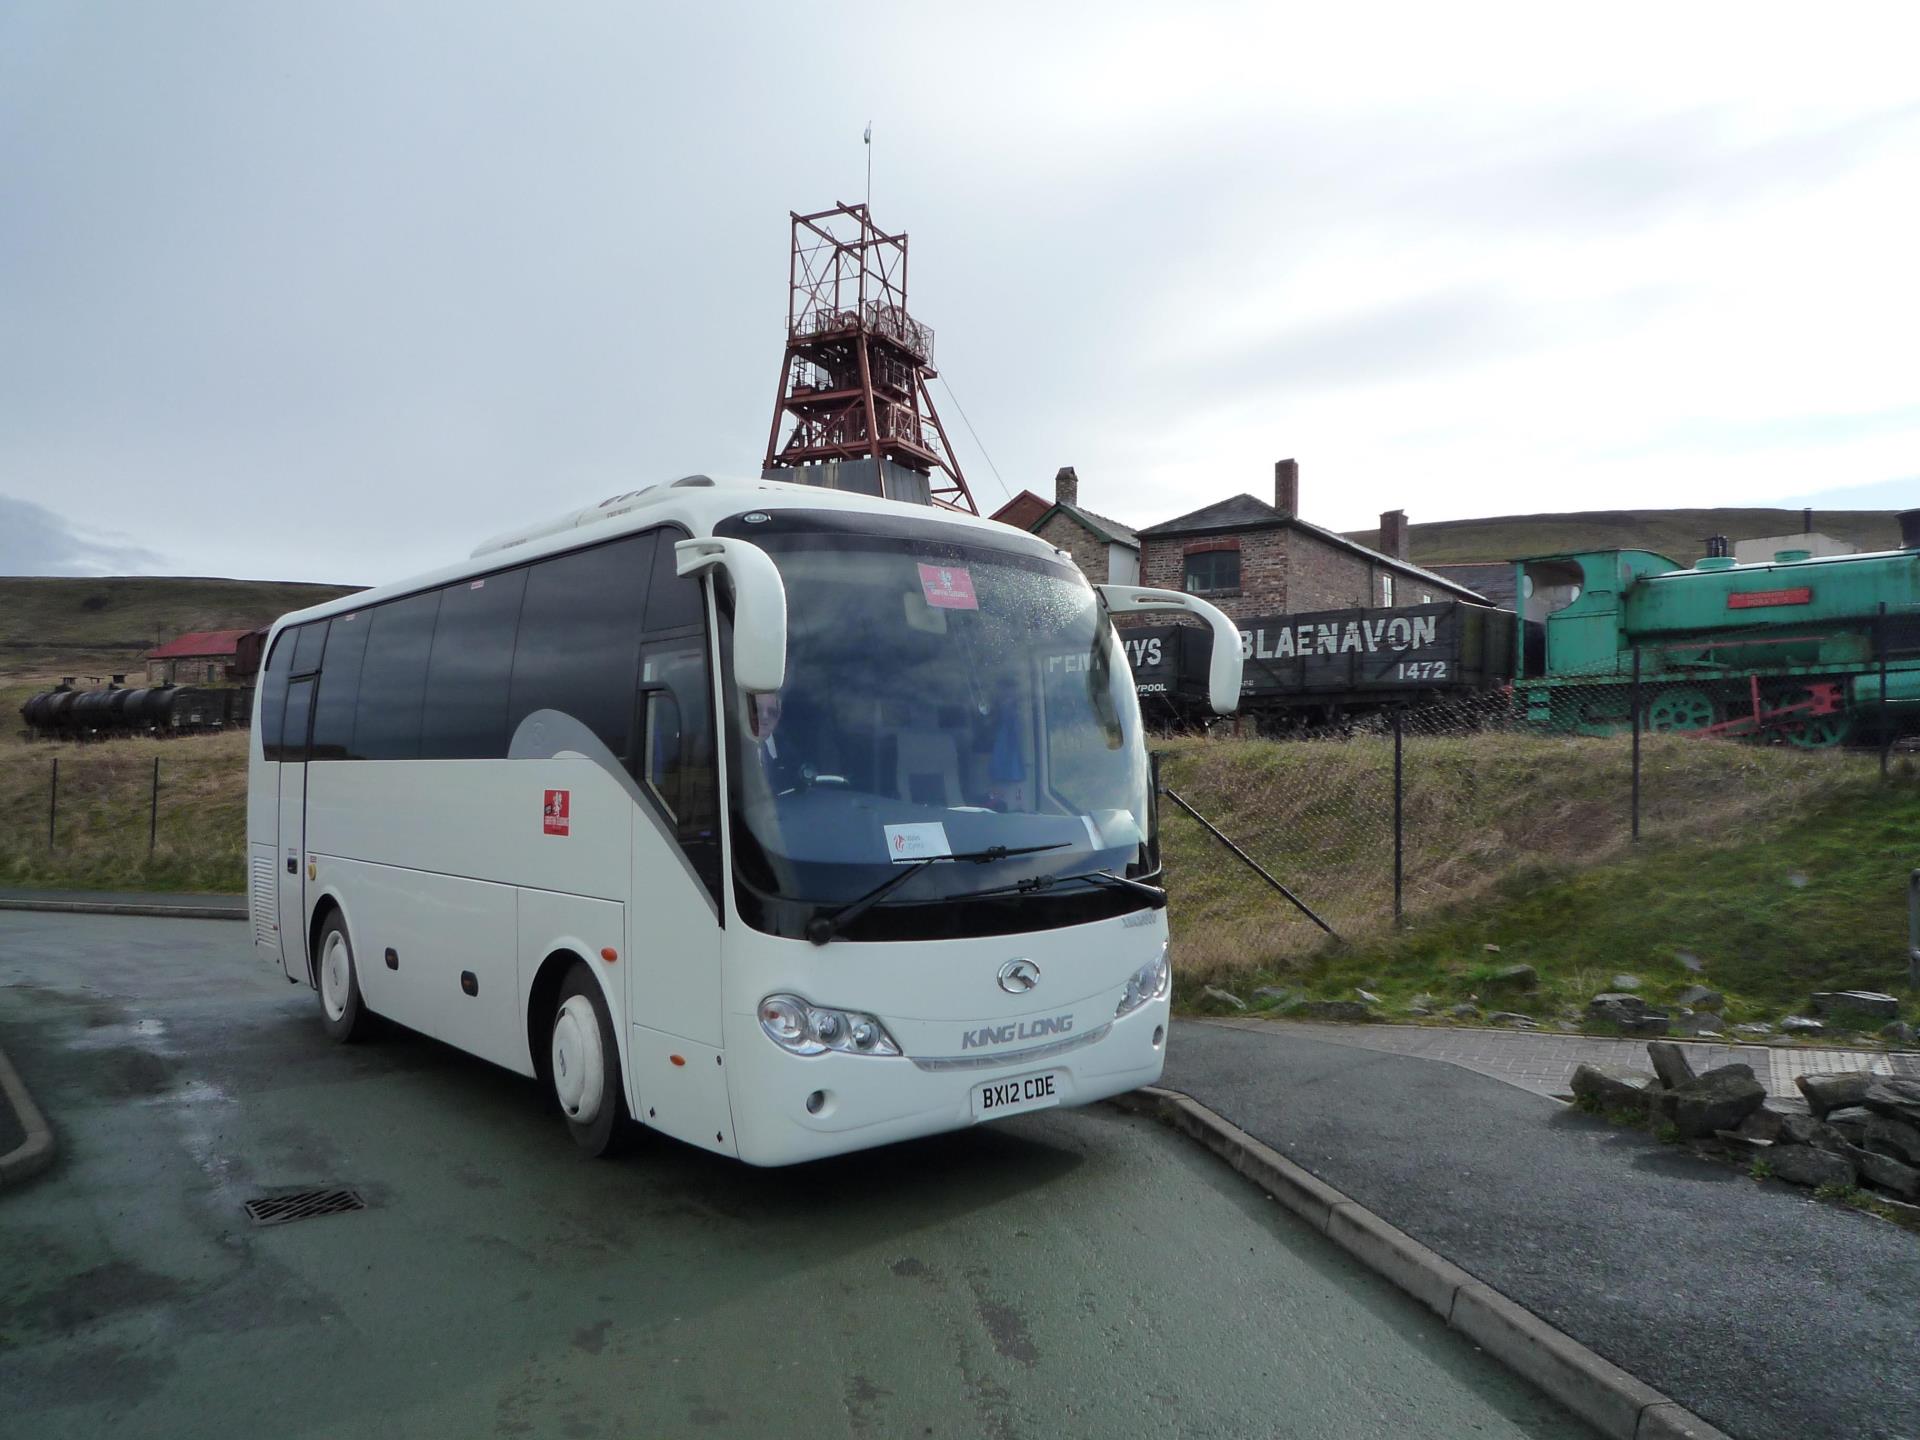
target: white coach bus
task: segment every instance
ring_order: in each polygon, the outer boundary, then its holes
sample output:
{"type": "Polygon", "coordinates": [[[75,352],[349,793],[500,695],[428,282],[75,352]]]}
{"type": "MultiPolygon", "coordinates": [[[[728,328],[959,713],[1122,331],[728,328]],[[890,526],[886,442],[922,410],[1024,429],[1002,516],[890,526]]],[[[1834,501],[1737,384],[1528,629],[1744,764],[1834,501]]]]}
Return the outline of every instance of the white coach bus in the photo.
{"type": "Polygon", "coordinates": [[[282,617],[270,635],[250,745],[249,870],[253,943],[293,981],[314,986],[326,1029],[345,1042],[382,1016],[542,1082],[583,1149],[604,1153],[631,1120],[759,1166],[802,1161],[1044,1107],[1087,1103],[1156,1080],[1162,1069],[1171,980],[1152,788],[1133,685],[1109,612],[1186,609],[1214,628],[1214,708],[1231,710],[1240,692],[1238,635],[1221,612],[1191,596],[1130,586],[1091,587],[1062,551],[996,522],[809,486],[693,477],[628,494],[553,524],[482,545],[466,563],[282,617]]]}

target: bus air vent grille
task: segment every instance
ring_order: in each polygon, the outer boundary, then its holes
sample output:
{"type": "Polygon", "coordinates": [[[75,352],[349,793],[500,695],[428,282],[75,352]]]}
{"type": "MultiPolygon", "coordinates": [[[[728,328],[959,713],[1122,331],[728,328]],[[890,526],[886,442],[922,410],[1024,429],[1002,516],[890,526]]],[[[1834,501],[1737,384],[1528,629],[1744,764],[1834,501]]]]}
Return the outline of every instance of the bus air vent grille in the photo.
{"type": "Polygon", "coordinates": [[[357,1192],[349,1188],[329,1187],[286,1192],[256,1198],[245,1203],[245,1212],[258,1226],[276,1225],[366,1209],[365,1201],[357,1192]]]}
{"type": "Polygon", "coordinates": [[[277,917],[277,879],[271,854],[263,857],[256,855],[252,862],[251,915],[254,940],[259,944],[272,945],[275,940],[274,928],[277,917]]]}

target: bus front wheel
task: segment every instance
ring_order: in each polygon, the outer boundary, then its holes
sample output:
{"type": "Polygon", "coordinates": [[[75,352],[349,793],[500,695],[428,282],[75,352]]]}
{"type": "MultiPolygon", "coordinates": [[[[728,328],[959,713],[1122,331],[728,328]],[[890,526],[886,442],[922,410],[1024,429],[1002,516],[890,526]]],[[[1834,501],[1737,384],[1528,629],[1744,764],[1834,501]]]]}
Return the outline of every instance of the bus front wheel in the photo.
{"type": "Polygon", "coordinates": [[[604,1156],[614,1151],[625,1129],[627,1120],[615,1032],[600,990],[584,963],[576,963],[562,982],[552,1026],[549,1077],[553,1094],[576,1144],[590,1156],[604,1156]]]}
{"type": "Polygon", "coordinates": [[[339,1043],[351,1043],[364,1037],[373,1022],[361,995],[352,948],[343,918],[336,912],[329,917],[320,934],[318,945],[317,988],[324,1025],[330,1038],[339,1043]]]}

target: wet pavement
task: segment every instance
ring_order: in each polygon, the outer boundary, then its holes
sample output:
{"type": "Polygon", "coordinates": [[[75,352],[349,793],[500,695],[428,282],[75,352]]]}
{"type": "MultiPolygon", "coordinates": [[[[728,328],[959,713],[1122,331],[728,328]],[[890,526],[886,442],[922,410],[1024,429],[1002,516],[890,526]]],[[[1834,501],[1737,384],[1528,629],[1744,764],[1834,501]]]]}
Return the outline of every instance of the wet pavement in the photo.
{"type": "Polygon", "coordinates": [[[628,1436],[1574,1436],[1586,1431],[1188,1141],[1105,1108],[1019,1117],[995,1126],[789,1170],[759,1171],[655,1138],[615,1163],[583,1161],[529,1082],[402,1031],[347,1049],[323,1041],[311,996],[253,958],[244,929],[227,923],[0,913],[0,1037],[60,1135],[56,1167],[0,1201],[0,1429],[36,1436],[628,1436]],[[241,1206],[285,1186],[355,1186],[366,1210],[257,1228],[241,1206]]]}

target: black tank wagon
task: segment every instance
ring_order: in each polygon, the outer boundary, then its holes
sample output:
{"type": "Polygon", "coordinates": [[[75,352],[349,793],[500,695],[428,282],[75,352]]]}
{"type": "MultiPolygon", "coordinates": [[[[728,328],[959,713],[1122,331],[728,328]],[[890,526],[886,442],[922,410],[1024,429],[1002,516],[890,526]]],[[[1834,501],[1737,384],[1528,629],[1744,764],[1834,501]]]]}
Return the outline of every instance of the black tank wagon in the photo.
{"type": "MultiPolygon", "coordinates": [[[[1476,696],[1500,697],[1511,684],[1518,617],[1507,611],[1452,600],[1397,609],[1353,609],[1256,617],[1240,623],[1243,662],[1242,713],[1252,715],[1264,731],[1328,724],[1393,705],[1476,696]]],[[[1205,723],[1211,714],[1205,691],[1212,636],[1203,627],[1173,624],[1126,628],[1119,633],[1134,673],[1143,713],[1150,722],[1184,725],[1205,723]]]]}

